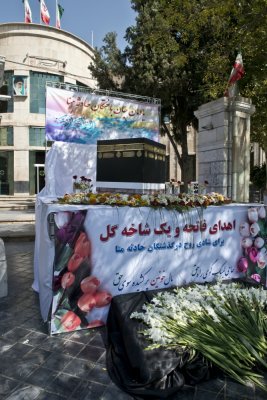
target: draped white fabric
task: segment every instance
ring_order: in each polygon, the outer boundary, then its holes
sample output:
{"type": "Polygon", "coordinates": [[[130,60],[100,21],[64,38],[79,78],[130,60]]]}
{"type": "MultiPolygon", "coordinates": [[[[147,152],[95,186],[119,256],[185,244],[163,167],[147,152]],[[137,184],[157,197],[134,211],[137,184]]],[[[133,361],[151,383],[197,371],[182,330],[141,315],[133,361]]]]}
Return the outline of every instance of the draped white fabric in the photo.
{"type": "Polygon", "coordinates": [[[93,189],[95,188],[96,178],[97,145],[88,145],[72,143],[59,142],[55,142],[46,155],[45,166],[45,188],[40,192],[40,196],[61,196],[67,193],[71,193],[73,190],[73,176],[76,175],[79,177],[84,176],[92,179],[93,189]]]}
{"type": "MultiPolygon", "coordinates": [[[[72,143],[58,142],[54,142],[51,148],[46,155],[45,166],[45,186],[40,193],[36,196],[35,215],[35,239],[34,262],[34,281],[32,286],[35,291],[39,292],[39,270],[40,260],[43,251],[47,251],[47,245],[49,245],[51,252],[54,245],[48,241],[46,245],[40,243],[40,233],[44,225],[46,228],[47,220],[47,215],[43,215],[41,204],[41,197],[56,198],[65,194],[73,192],[73,175],[84,176],[92,179],[93,187],[93,192],[96,186],[96,172],[97,150],[97,145],[88,145],[72,143]]],[[[47,282],[48,287],[51,283],[47,282]]],[[[52,258],[50,263],[53,263],[52,258]]]]}

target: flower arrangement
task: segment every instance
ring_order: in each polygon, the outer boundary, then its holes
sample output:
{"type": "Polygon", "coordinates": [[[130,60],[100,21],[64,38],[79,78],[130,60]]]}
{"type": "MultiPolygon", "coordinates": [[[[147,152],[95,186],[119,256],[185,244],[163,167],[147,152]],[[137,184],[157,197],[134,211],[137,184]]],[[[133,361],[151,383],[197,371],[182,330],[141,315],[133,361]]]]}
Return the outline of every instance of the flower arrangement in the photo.
{"type": "Polygon", "coordinates": [[[143,194],[131,194],[109,193],[80,193],[78,194],[66,194],[62,197],[58,199],[59,203],[64,204],[86,204],[97,205],[101,204],[113,206],[147,207],[164,207],[181,211],[196,207],[206,207],[210,205],[219,205],[229,203],[230,199],[218,193],[212,193],[204,195],[192,195],[181,193],[176,195],[168,194],[157,194],[153,195],[143,194]]]}
{"type": "Polygon", "coordinates": [[[81,176],[78,181],[78,179],[77,175],[74,175],[73,178],[73,190],[74,192],[78,191],[85,192],[91,192],[93,186],[91,182],[93,181],[89,178],[84,177],[86,176],[81,176]]]}
{"type": "Polygon", "coordinates": [[[189,349],[192,355],[198,352],[241,384],[251,383],[267,391],[267,387],[263,382],[260,371],[267,368],[266,358],[267,354],[267,316],[266,312],[267,298],[267,291],[260,286],[254,287],[241,282],[223,283],[218,282],[214,284],[196,285],[159,292],[155,295],[150,303],[144,303],[142,312],[133,312],[130,317],[140,320],[145,324],[145,328],[140,333],[146,336],[151,342],[147,349],[160,348],[174,348],[181,351],[189,349]]]}
{"type": "Polygon", "coordinates": [[[248,210],[248,221],[244,221],[239,228],[240,234],[242,238],[241,243],[243,250],[242,257],[238,260],[237,269],[247,277],[252,279],[259,283],[264,284],[266,283],[267,248],[267,228],[266,211],[264,206],[259,207],[250,207],[248,210]]]}
{"type": "Polygon", "coordinates": [[[189,181],[188,184],[188,193],[193,194],[191,193],[196,193],[204,195],[207,193],[207,188],[209,184],[210,183],[206,180],[205,179],[204,183],[193,182],[189,181]]]}

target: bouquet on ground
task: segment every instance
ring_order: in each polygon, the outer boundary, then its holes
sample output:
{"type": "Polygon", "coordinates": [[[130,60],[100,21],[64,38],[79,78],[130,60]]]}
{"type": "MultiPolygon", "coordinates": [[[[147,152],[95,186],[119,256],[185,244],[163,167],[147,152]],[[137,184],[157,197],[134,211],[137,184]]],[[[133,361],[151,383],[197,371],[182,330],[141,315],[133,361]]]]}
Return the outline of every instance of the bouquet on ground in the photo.
{"type": "Polygon", "coordinates": [[[74,193],[78,191],[78,192],[82,192],[91,193],[92,191],[93,184],[91,179],[84,176],[81,176],[79,179],[77,175],[74,175],[73,178],[73,191],[74,193]]]}
{"type": "Polygon", "coordinates": [[[151,340],[151,344],[148,349],[163,347],[169,349],[175,348],[179,351],[189,350],[192,356],[197,352],[201,353],[204,357],[225,372],[229,376],[242,384],[250,383],[267,390],[263,380],[263,371],[267,369],[267,291],[260,285],[251,285],[239,282],[225,283],[220,283],[202,285],[198,284],[166,291],[159,292],[153,299],[151,303],[144,304],[142,312],[133,312],[131,317],[143,321],[147,327],[141,333],[151,340]]]}

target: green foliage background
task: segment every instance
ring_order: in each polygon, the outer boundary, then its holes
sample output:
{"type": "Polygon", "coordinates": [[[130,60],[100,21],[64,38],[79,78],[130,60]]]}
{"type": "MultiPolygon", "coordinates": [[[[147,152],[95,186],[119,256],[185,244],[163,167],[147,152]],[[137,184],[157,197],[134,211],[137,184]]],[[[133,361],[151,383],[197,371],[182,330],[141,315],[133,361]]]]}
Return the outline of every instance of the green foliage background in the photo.
{"type": "Polygon", "coordinates": [[[242,96],[251,98],[257,110],[252,119],[252,140],[256,140],[267,150],[267,131],[266,127],[267,113],[267,0],[227,0],[220,2],[213,0],[131,0],[132,7],[136,12],[136,24],[128,28],[125,35],[128,45],[123,52],[116,46],[116,32],[109,32],[104,39],[104,45],[95,51],[95,64],[90,67],[92,74],[98,80],[100,89],[118,90],[123,92],[160,98],[162,102],[162,116],[169,115],[171,123],[171,129],[162,121],[162,132],[168,135],[175,149],[178,161],[182,170],[182,180],[187,183],[189,164],[187,138],[187,128],[190,124],[198,126],[193,112],[202,104],[223,96],[230,73],[238,51],[242,52],[245,69],[245,77],[239,81],[239,91],[242,96]]]}

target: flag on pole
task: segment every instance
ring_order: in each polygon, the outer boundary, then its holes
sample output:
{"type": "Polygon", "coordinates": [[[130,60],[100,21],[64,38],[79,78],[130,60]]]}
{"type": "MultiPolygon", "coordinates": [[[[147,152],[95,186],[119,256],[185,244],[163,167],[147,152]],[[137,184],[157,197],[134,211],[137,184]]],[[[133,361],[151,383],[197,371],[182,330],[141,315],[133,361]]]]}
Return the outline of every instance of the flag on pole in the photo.
{"type": "Polygon", "coordinates": [[[56,8],[56,27],[59,29],[61,29],[61,20],[64,10],[64,9],[61,5],[57,3],[56,8]]]}
{"type": "Polygon", "coordinates": [[[40,2],[40,12],[42,21],[46,24],[49,25],[50,21],[50,16],[49,12],[47,8],[44,0],[39,0],[40,2]]]}
{"type": "Polygon", "coordinates": [[[27,23],[32,23],[32,14],[31,9],[29,5],[28,0],[23,0],[24,4],[24,22],[27,23]]]}
{"type": "Polygon", "coordinates": [[[226,90],[224,94],[226,96],[230,96],[230,95],[235,93],[236,90],[235,85],[237,81],[241,79],[244,75],[245,74],[242,56],[241,52],[240,51],[237,55],[236,59],[234,64],[228,81],[226,90]]]}

